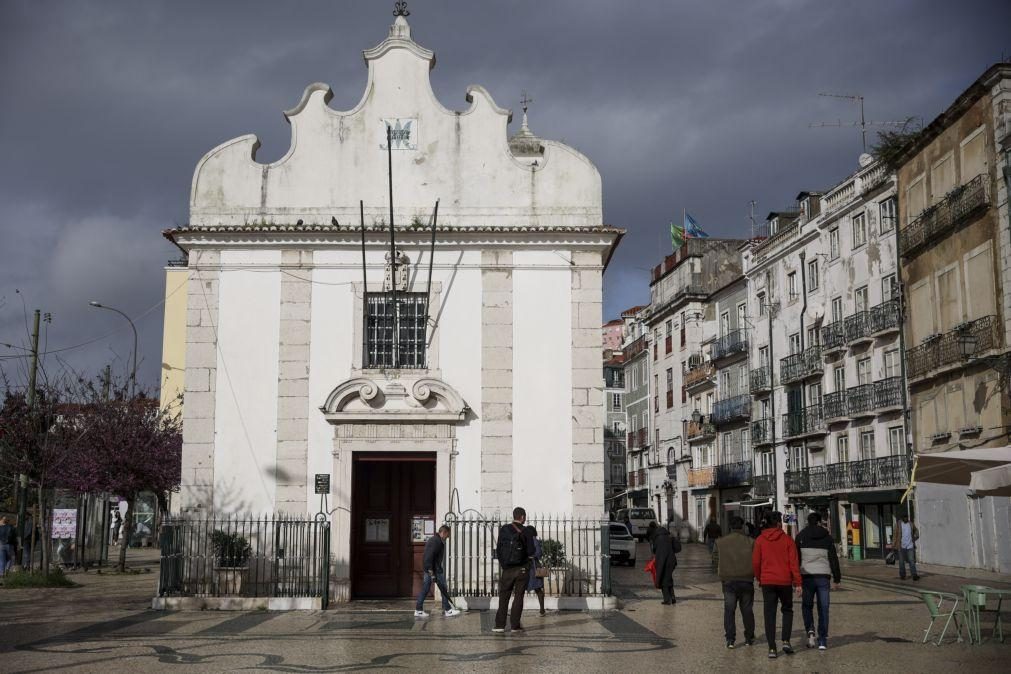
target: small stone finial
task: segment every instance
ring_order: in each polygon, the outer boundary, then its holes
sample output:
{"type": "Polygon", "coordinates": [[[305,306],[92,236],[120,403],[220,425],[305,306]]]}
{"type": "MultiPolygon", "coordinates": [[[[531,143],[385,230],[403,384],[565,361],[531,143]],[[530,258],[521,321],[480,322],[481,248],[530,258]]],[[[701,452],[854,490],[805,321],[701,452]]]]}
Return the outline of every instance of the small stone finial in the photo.
{"type": "Polygon", "coordinates": [[[523,118],[521,126],[521,129],[525,129],[528,130],[528,124],[527,115],[529,104],[533,102],[533,99],[529,98],[526,91],[522,91],[521,105],[523,112],[523,118]]]}
{"type": "Polygon", "coordinates": [[[396,0],[393,15],[395,17],[406,17],[410,15],[410,12],[407,8],[407,4],[406,0],[396,0]]]}

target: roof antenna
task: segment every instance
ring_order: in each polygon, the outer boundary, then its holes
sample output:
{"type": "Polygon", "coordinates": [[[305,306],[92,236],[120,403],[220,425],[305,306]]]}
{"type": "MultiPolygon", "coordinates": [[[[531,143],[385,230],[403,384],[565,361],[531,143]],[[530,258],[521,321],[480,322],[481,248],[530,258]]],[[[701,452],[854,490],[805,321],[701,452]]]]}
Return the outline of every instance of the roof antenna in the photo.
{"type": "Polygon", "coordinates": [[[843,123],[841,119],[834,122],[822,122],[809,124],[809,128],[840,127],[859,127],[861,130],[863,153],[867,152],[866,134],[868,126],[882,126],[903,127],[907,122],[889,121],[882,122],[874,121],[866,121],[864,111],[864,96],[857,94],[846,94],[824,93],[818,93],[819,96],[852,100],[858,102],[860,110],[860,121],[843,123]]]}

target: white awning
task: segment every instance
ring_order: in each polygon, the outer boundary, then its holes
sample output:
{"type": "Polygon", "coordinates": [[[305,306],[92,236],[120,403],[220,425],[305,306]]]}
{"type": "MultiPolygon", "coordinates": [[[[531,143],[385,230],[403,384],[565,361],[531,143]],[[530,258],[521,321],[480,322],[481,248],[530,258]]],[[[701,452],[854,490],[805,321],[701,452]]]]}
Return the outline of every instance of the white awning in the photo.
{"type": "Polygon", "coordinates": [[[982,496],[1011,496],[1011,447],[995,447],[979,449],[918,454],[915,468],[914,481],[919,482],[964,486],[969,487],[982,496]]]}
{"type": "Polygon", "coordinates": [[[744,508],[753,508],[767,506],[773,506],[773,501],[771,497],[767,500],[763,501],[742,501],[739,505],[744,508]]]}
{"type": "Polygon", "coordinates": [[[986,496],[1011,496],[1011,463],[991,468],[973,472],[970,481],[970,487],[977,495],[986,496]]]}

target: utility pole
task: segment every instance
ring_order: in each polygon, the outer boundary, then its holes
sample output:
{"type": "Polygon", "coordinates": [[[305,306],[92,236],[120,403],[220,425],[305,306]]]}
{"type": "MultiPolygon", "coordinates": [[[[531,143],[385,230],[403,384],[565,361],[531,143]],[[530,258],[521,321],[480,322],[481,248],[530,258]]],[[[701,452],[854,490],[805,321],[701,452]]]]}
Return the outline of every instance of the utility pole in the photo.
{"type": "MultiPolygon", "coordinates": [[[[33,319],[33,328],[31,338],[31,356],[27,396],[27,400],[30,414],[34,405],[36,394],[38,359],[38,353],[40,318],[40,309],[35,309],[33,319]]],[[[24,527],[27,502],[27,492],[28,476],[20,472],[18,482],[18,504],[17,525],[22,537],[24,534],[24,527]]]]}

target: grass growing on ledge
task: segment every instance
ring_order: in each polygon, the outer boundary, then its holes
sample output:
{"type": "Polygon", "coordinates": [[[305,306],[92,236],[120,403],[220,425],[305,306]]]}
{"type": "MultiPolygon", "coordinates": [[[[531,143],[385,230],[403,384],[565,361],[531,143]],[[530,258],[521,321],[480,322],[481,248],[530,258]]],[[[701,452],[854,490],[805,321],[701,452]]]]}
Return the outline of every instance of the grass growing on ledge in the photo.
{"type": "Polygon", "coordinates": [[[76,587],[77,584],[66,577],[61,569],[55,568],[47,574],[37,571],[9,571],[0,581],[3,587],[8,589],[63,587],[76,587]]]}

